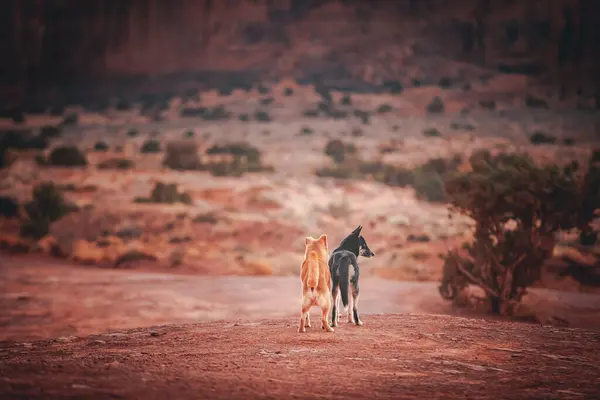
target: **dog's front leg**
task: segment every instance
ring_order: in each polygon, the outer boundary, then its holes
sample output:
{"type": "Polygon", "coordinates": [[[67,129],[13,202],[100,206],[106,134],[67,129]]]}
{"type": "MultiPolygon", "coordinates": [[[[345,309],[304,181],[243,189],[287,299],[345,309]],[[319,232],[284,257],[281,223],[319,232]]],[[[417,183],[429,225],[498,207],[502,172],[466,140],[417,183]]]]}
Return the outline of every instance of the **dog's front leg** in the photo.
{"type": "Polygon", "coordinates": [[[352,292],[353,304],[353,310],[352,308],[354,323],[357,325],[362,326],[363,324],[359,317],[358,310],[359,292],[358,285],[354,285],[353,288],[352,292]]]}
{"type": "Polygon", "coordinates": [[[306,327],[310,328],[311,327],[310,318],[310,311],[309,309],[306,313],[306,317],[305,326],[306,327]]]}

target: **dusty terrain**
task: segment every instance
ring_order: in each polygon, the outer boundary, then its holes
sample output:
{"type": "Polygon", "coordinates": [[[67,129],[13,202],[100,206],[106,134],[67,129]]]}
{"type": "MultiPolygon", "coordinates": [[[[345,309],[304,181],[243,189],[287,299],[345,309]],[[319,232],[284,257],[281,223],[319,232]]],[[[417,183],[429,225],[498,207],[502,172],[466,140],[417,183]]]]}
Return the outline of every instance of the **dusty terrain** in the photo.
{"type": "Polygon", "coordinates": [[[98,399],[121,398],[133,399],[196,398],[227,399],[290,398],[378,398],[382,399],[463,398],[494,399],[556,398],[565,399],[596,398],[600,395],[600,334],[592,331],[451,317],[403,315],[366,316],[363,328],[344,324],[333,333],[325,333],[315,326],[303,334],[297,333],[297,318],[264,319],[251,322],[243,319],[188,325],[169,325],[82,337],[69,337],[33,342],[2,342],[0,346],[0,395],[4,398],[79,398],[98,399]]]}
{"type": "MultiPolygon", "coordinates": [[[[0,271],[0,340],[33,340],[75,335],[84,335],[170,323],[193,323],[220,320],[296,317],[299,313],[300,291],[299,276],[275,276],[204,276],[129,270],[102,269],[72,265],[35,256],[12,256],[0,253],[2,260],[0,271]]],[[[442,314],[488,318],[484,311],[454,307],[439,296],[436,282],[402,282],[367,276],[361,280],[360,310],[368,321],[375,314],[401,313],[422,314],[442,314]]],[[[559,291],[538,288],[530,290],[515,318],[539,323],[600,330],[600,295],[559,291]]]]}

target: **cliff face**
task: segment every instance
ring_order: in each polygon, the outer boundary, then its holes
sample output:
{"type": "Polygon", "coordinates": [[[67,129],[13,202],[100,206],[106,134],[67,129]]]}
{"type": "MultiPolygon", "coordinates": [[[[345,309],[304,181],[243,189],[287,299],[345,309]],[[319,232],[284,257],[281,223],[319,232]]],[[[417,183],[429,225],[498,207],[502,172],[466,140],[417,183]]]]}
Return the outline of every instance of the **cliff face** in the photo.
{"type": "Polygon", "coordinates": [[[317,73],[328,79],[356,79],[377,84],[386,79],[403,79],[410,67],[427,68],[426,58],[433,55],[491,66],[502,64],[506,68],[524,68],[525,72],[549,71],[558,68],[561,56],[577,70],[592,70],[600,64],[593,44],[600,42],[600,3],[593,0],[554,0],[550,1],[472,0],[453,1],[433,0],[362,1],[356,0],[183,0],[175,2],[164,0],[97,0],[84,2],[75,0],[10,0],[2,3],[0,9],[6,33],[0,47],[9,61],[1,68],[5,83],[68,83],[78,78],[84,81],[136,76],[156,76],[189,72],[224,71],[257,71],[264,75],[303,77],[317,73]]]}

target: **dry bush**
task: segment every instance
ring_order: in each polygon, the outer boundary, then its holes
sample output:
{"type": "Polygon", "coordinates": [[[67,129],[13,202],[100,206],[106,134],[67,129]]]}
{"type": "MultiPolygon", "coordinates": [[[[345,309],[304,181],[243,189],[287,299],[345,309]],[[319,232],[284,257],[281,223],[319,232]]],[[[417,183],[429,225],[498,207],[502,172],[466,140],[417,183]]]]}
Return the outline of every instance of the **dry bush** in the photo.
{"type": "Polygon", "coordinates": [[[179,192],[177,188],[177,184],[166,184],[162,182],[156,182],[154,187],[149,198],[137,198],[133,201],[140,203],[156,203],[173,204],[179,202],[186,204],[191,204],[193,201],[190,195],[186,192],[179,192]]]}
{"type": "Polygon", "coordinates": [[[113,169],[126,170],[134,168],[136,164],[132,160],[124,158],[110,158],[99,163],[97,166],[98,169],[113,169]]]}
{"type": "Polygon", "coordinates": [[[49,224],[58,220],[68,213],[77,210],[76,206],[67,203],[58,189],[53,183],[42,183],[33,188],[33,199],[24,206],[27,217],[22,223],[20,232],[21,236],[39,239],[49,233],[49,224]]]}
{"type": "Polygon", "coordinates": [[[50,154],[47,161],[48,164],[53,166],[68,167],[72,167],[87,166],[88,162],[85,154],[75,146],[60,146],[53,149],[50,154]]]}
{"type": "Polygon", "coordinates": [[[356,149],[354,145],[345,143],[338,139],[329,140],[324,150],[325,154],[331,157],[335,163],[340,164],[344,162],[348,157],[346,156],[356,153],[356,149]]]}
{"type": "MultiPolygon", "coordinates": [[[[502,154],[493,156],[488,152],[480,152],[471,157],[472,172],[454,174],[445,184],[453,208],[475,220],[474,242],[465,243],[462,250],[452,250],[445,257],[443,277],[439,290],[443,298],[452,300],[469,284],[481,287],[485,292],[494,314],[510,315],[524,294],[527,288],[540,278],[542,264],[552,255],[555,245],[554,234],[559,230],[566,230],[589,223],[589,215],[582,212],[587,197],[585,186],[570,168],[560,168],[556,166],[537,166],[528,155],[502,154]]],[[[597,183],[587,185],[598,187],[597,183]]]]}
{"type": "Polygon", "coordinates": [[[167,144],[166,152],[163,165],[174,170],[198,170],[202,167],[197,145],[188,141],[175,141],[167,144]]]}
{"type": "Polygon", "coordinates": [[[230,161],[225,161],[208,163],[202,166],[215,176],[234,176],[238,177],[248,172],[261,172],[272,171],[271,167],[266,166],[262,163],[260,150],[246,142],[233,142],[220,145],[213,145],[207,150],[206,154],[211,155],[225,155],[233,157],[230,161]]]}

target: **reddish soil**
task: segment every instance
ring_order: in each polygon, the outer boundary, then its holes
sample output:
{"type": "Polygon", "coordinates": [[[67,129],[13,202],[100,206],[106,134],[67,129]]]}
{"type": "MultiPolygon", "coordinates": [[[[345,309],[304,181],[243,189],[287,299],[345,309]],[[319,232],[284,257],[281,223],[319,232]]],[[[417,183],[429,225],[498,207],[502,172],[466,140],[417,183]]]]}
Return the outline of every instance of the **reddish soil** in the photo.
{"type": "Polygon", "coordinates": [[[598,398],[600,394],[600,332],[441,316],[387,315],[364,317],[364,327],[343,324],[333,333],[326,333],[314,326],[304,334],[297,333],[297,318],[245,321],[223,321],[179,326],[161,326],[79,338],[67,337],[30,343],[2,342],[0,346],[0,398],[166,399],[207,398],[213,399],[306,398],[432,399],[467,398],[489,399],[562,398],[598,398]]]}

